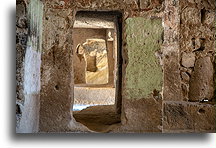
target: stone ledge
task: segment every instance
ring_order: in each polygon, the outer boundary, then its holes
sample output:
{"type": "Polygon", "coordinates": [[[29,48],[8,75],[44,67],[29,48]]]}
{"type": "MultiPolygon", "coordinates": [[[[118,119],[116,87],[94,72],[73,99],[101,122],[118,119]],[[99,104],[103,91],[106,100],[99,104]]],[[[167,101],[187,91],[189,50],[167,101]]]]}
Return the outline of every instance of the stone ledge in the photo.
{"type": "Polygon", "coordinates": [[[216,114],[215,110],[216,105],[198,103],[192,102],[193,103],[187,102],[174,102],[170,101],[168,102],[164,102],[163,105],[163,111],[164,109],[163,118],[163,130],[166,131],[171,130],[169,131],[174,131],[178,132],[179,131],[183,131],[188,132],[186,131],[197,132],[216,132],[215,129],[216,125],[215,118],[216,114]]]}

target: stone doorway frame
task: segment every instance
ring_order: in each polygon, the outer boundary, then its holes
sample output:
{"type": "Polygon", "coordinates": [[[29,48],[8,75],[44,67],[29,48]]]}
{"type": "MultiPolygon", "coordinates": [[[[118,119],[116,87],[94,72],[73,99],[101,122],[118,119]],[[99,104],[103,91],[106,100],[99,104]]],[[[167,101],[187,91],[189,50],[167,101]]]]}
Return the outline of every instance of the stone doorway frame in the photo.
{"type": "MultiPolygon", "coordinates": [[[[73,88],[73,66],[72,64],[73,60],[72,56],[73,56],[72,38],[73,26],[75,19],[75,15],[77,11],[82,11],[75,8],[67,8],[62,11],[62,8],[55,7],[45,4],[45,11],[43,19],[43,24],[44,28],[43,33],[43,43],[41,73],[40,107],[39,120],[39,132],[56,132],[71,131],[76,131],[79,126],[75,120],[72,112],[71,107],[74,101],[73,88]],[[65,25],[62,26],[64,21],[65,25]],[[56,31],[52,31],[56,29],[56,31]]],[[[107,14],[113,13],[118,16],[119,39],[118,44],[118,60],[119,58],[118,67],[119,71],[118,76],[119,77],[116,88],[116,113],[121,114],[122,110],[122,77],[123,57],[122,59],[123,46],[122,42],[123,34],[122,36],[123,13],[122,11],[108,10],[105,9],[98,12],[109,13],[107,14]]],[[[82,10],[85,11],[96,11],[95,10],[88,10],[82,10]]]]}
{"type": "MultiPolygon", "coordinates": [[[[114,80],[113,84],[115,87],[115,100],[116,112],[117,114],[121,114],[122,104],[122,63],[123,59],[122,54],[122,19],[123,15],[122,12],[118,11],[107,11],[99,10],[101,11],[88,10],[90,11],[84,10],[77,10],[74,14],[74,20],[76,20],[76,16],[78,12],[91,13],[99,16],[102,15],[112,16],[116,17],[114,21],[113,21],[115,26],[116,32],[116,48],[116,57],[115,55],[116,60],[116,64],[114,64],[114,66],[116,65],[116,73],[114,74],[116,78],[116,80],[114,80]]],[[[71,105],[72,107],[74,104],[74,99],[73,97],[73,101],[71,105]]],[[[74,94],[74,82],[72,88],[74,94]]],[[[109,56],[108,58],[108,68],[109,66],[109,56]]],[[[72,68],[72,73],[74,73],[74,68],[72,68]]],[[[72,77],[71,81],[74,81],[74,79],[74,77],[72,77]]],[[[72,46],[72,48],[72,53],[74,50],[72,46]]],[[[109,72],[109,77],[110,75],[110,70],[108,70],[109,72]]],[[[74,28],[74,23],[72,29],[73,30],[74,28]]],[[[106,39],[106,43],[107,45],[107,41],[106,39]]],[[[109,81],[108,84],[106,85],[109,85],[109,81]]],[[[86,84],[87,86],[89,85],[87,84],[86,84]]],[[[103,84],[102,85],[103,87],[103,84]]],[[[74,95],[73,96],[74,98],[74,95]]]]}

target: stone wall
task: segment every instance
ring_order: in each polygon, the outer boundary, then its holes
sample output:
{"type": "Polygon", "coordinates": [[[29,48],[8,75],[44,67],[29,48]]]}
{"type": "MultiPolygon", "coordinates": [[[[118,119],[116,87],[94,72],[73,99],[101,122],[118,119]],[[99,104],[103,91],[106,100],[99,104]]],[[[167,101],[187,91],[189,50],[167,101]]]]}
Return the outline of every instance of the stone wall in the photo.
{"type": "Polygon", "coordinates": [[[94,105],[114,105],[115,103],[115,88],[107,87],[74,87],[74,104],[94,105]]]}
{"type": "Polygon", "coordinates": [[[111,0],[73,0],[75,1],[62,0],[44,1],[43,37],[42,60],[41,74],[40,111],[40,118],[39,127],[41,132],[90,131],[83,126],[75,121],[71,112],[71,107],[73,103],[73,45],[72,40],[73,24],[77,10],[90,11],[98,10],[114,11],[118,11],[122,13],[122,38],[120,39],[122,46],[120,49],[122,56],[122,79],[119,80],[121,85],[118,96],[122,97],[121,124],[117,127],[111,130],[111,132],[215,132],[215,90],[214,86],[215,58],[215,0],[209,0],[204,1],[198,0],[121,0],[117,1],[111,0]]]}
{"type": "Polygon", "coordinates": [[[24,103],[23,84],[23,67],[24,57],[26,49],[27,43],[27,34],[28,30],[27,21],[27,5],[25,1],[23,0],[17,0],[16,3],[16,55],[17,53],[16,60],[16,116],[17,120],[16,127],[17,129],[19,126],[20,120],[22,115],[22,111],[24,103]]]}
{"type": "MultiPolygon", "coordinates": [[[[26,2],[22,2],[17,6],[21,7],[19,11],[23,11],[21,16],[17,19],[18,23],[17,28],[21,27],[22,24],[23,33],[22,37],[26,39],[22,44],[22,39],[21,42],[22,51],[18,50],[18,53],[22,53],[18,59],[18,64],[21,70],[20,74],[22,74],[22,79],[17,79],[18,82],[23,85],[19,85],[18,90],[20,90],[19,96],[21,96],[16,99],[21,103],[17,104],[20,105],[20,110],[17,105],[17,108],[20,112],[20,120],[17,126],[16,132],[21,133],[31,133],[38,132],[39,113],[40,93],[40,74],[41,54],[42,24],[43,6],[42,2],[35,0],[31,0],[28,4],[28,8],[26,2]],[[28,37],[27,34],[27,27],[28,29],[28,37]],[[28,19],[27,23],[26,21],[27,17],[28,19]]],[[[16,14],[20,16],[20,13],[16,14]]]]}
{"type": "Polygon", "coordinates": [[[68,129],[68,125],[71,119],[70,113],[72,97],[73,87],[71,87],[73,81],[71,81],[71,77],[73,77],[72,70],[72,36],[72,32],[71,27],[73,23],[72,19],[74,10],[65,8],[63,9],[59,9],[58,6],[60,7],[61,3],[52,2],[51,6],[49,1],[44,3],[44,16],[43,29],[44,27],[43,36],[43,44],[42,61],[41,78],[40,111],[40,115],[39,130],[42,132],[62,132],[68,129]],[[55,7],[55,4],[59,5],[55,7]]]}
{"type": "MultiPolygon", "coordinates": [[[[174,7],[170,7],[177,10],[179,14],[175,16],[178,25],[176,31],[178,33],[176,37],[176,50],[178,54],[178,61],[176,61],[178,67],[175,68],[178,76],[178,80],[176,76],[174,80],[176,82],[174,85],[178,86],[178,89],[174,87],[176,92],[173,96],[177,97],[169,97],[165,96],[170,92],[164,92],[164,100],[165,100],[163,105],[164,109],[163,126],[164,132],[215,132],[215,96],[214,92],[215,88],[214,84],[214,68],[215,42],[214,38],[215,34],[215,1],[213,0],[202,1],[196,0],[187,0],[183,1],[179,1],[174,7]]],[[[171,76],[169,74],[164,73],[164,75],[171,76]]],[[[169,12],[166,14],[169,15],[169,12]]]]}
{"type": "Polygon", "coordinates": [[[163,31],[162,22],[160,18],[154,18],[154,19],[142,17],[138,17],[134,18],[127,18],[125,27],[126,41],[125,54],[127,54],[127,58],[123,57],[126,63],[123,70],[125,74],[123,78],[123,108],[124,118],[123,123],[125,123],[128,128],[127,130],[134,132],[134,131],[141,132],[159,132],[161,129],[161,119],[162,115],[161,108],[161,100],[162,82],[162,68],[160,65],[160,59],[156,56],[161,52],[160,47],[162,43],[162,35],[163,31]]]}
{"type": "MultiPolygon", "coordinates": [[[[73,24],[75,17],[76,10],[103,10],[112,11],[119,10],[123,15],[122,21],[123,27],[123,45],[122,49],[124,62],[123,71],[126,71],[126,76],[123,75],[123,93],[122,126],[125,132],[136,131],[142,132],[153,131],[157,132],[161,131],[161,114],[161,97],[160,92],[162,89],[162,69],[160,65],[160,46],[162,43],[162,33],[163,31],[161,18],[162,14],[162,3],[158,1],[146,6],[142,5],[136,1],[114,1],[106,0],[104,1],[75,1],[72,3],[69,1],[49,2],[48,0],[45,4],[45,10],[43,51],[42,82],[40,121],[40,131],[64,131],[71,117],[69,115],[71,102],[73,102],[72,91],[72,74],[69,72],[72,67],[71,57],[72,45],[70,36],[73,32],[71,24],[73,24]],[[136,102],[145,102],[151,106],[153,110],[151,111],[146,109],[137,108],[136,102]],[[137,119],[143,119],[136,122],[133,122],[134,118],[132,114],[133,109],[137,114],[137,119]],[[133,64],[141,67],[135,70],[133,64]],[[152,122],[145,126],[142,125],[152,120],[152,122]],[[150,117],[151,112],[154,111],[155,115],[150,117]],[[140,27],[140,31],[132,30],[140,27]],[[150,89],[145,90],[149,85],[151,85],[150,89]],[[149,28],[155,27],[154,31],[149,28]],[[154,121],[156,124],[151,125],[154,121]],[[146,81],[149,77],[150,81],[146,81]],[[142,121],[146,118],[145,122],[142,121]]],[[[71,119],[73,123],[75,121],[71,119]]]]}

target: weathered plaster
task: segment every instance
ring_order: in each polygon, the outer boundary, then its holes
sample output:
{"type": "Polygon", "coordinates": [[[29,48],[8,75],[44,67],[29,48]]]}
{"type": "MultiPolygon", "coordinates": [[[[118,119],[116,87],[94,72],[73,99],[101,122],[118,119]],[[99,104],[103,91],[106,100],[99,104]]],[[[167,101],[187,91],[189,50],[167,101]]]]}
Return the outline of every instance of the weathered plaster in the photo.
{"type": "Polygon", "coordinates": [[[39,113],[40,105],[39,107],[40,101],[40,78],[41,54],[41,50],[42,28],[42,15],[43,11],[42,10],[43,6],[42,2],[35,0],[31,0],[28,9],[29,31],[26,51],[25,54],[23,66],[24,70],[23,75],[23,86],[24,102],[22,108],[21,106],[22,111],[22,115],[20,121],[18,129],[17,127],[17,132],[20,133],[31,133],[38,132],[39,113]]]}
{"type": "Polygon", "coordinates": [[[127,37],[126,39],[127,45],[128,63],[126,68],[125,89],[125,98],[134,99],[138,99],[148,97],[154,90],[161,91],[162,89],[162,69],[159,64],[159,60],[155,54],[160,51],[160,46],[162,43],[162,35],[163,29],[161,19],[148,19],[140,17],[135,18],[128,18],[126,21],[126,31],[127,37]]]}

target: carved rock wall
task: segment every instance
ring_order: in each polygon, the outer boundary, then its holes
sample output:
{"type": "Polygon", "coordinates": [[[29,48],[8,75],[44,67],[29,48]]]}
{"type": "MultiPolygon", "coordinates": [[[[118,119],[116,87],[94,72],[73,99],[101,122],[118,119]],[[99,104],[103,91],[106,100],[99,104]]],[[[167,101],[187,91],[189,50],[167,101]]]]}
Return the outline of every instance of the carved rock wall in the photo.
{"type": "Polygon", "coordinates": [[[17,0],[16,3],[17,3],[16,8],[16,55],[17,53],[16,60],[16,101],[16,116],[17,120],[16,127],[19,127],[20,120],[22,115],[22,111],[24,102],[23,85],[23,65],[24,59],[27,43],[27,33],[28,29],[27,22],[27,9],[26,5],[27,5],[24,0],[17,0]]]}
{"type": "Polygon", "coordinates": [[[176,85],[181,85],[177,90],[182,93],[180,98],[178,95],[178,99],[174,100],[170,99],[164,102],[163,107],[164,112],[163,125],[164,132],[215,132],[215,126],[216,128],[215,119],[215,85],[214,81],[215,47],[215,0],[208,0],[204,1],[198,0],[186,0],[184,1],[179,1],[178,6],[178,25],[178,37],[177,37],[179,61],[178,70],[178,76],[180,76],[180,80],[176,85]]]}
{"type": "Polygon", "coordinates": [[[35,0],[29,1],[18,1],[17,10],[18,10],[17,17],[17,47],[18,45],[17,52],[18,50],[17,59],[17,69],[18,73],[17,78],[18,85],[17,89],[19,92],[17,96],[17,111],[20,118],[18,121],[17,126],[16,132],[20,133],[31,133],[38,132],[39,113],[40,105],[39,107],[40,99],[40,80],[41,50],[42,28],[42,24],[43,2],[35,0]]]}
{"type": "MultiPolygon", "coordinates": [[[[121,0],[117,1],[113,0],[58,0],[48,1],[44,0],[42,60],[41,71],[40,111],[39,128],[41,132],[89,131],[85,127],[78,123],[74,120],[71,111],[71,107],[73,103],[73,45],[72,41],[73,23],[75,19],[75,15],[78,10],[82,10],[91,11],[95,10],[118,11],[122,12],[122,37],[120,40],[122,44],[121,52],[122,54],[122,74],[120,94],[118,96],[122,96],[121,124],[116,128],[111,130],[111,132],[215,132],[215,88],[214,84],[215,60],[215,0],[186,0],[182,1],[178,0],[121,0]],[[149,28],[155,28],[153,31],[149,28]]],[[[17,72],[17,81],[19,82],[17,96],[18,100],[24,100],[22,96],[23,83],[22,68],[22,63],[29,60],[23,60],[25,49],[21,37],[18,37],[17,42],[18,57],[17,72]]],[[[17,28],[17,35],[19,36],[26,32],[25,21],[20,20],[18,15],[17,28]],[[24,31],[19,31],[20,27],[24,31]]],[[[26,11],[17,13],[25,16],[26,11]]],[[[31,103],[29,108],[25,106],[26,110],[31,110],[31,103]]],[[[37,126],[37,121],[32,121],[37,126]]],[[[21,111],[18,106],[17,111],[21,111]]],[[[17,6],[24,7],[22,4],[17,6]]]]}

